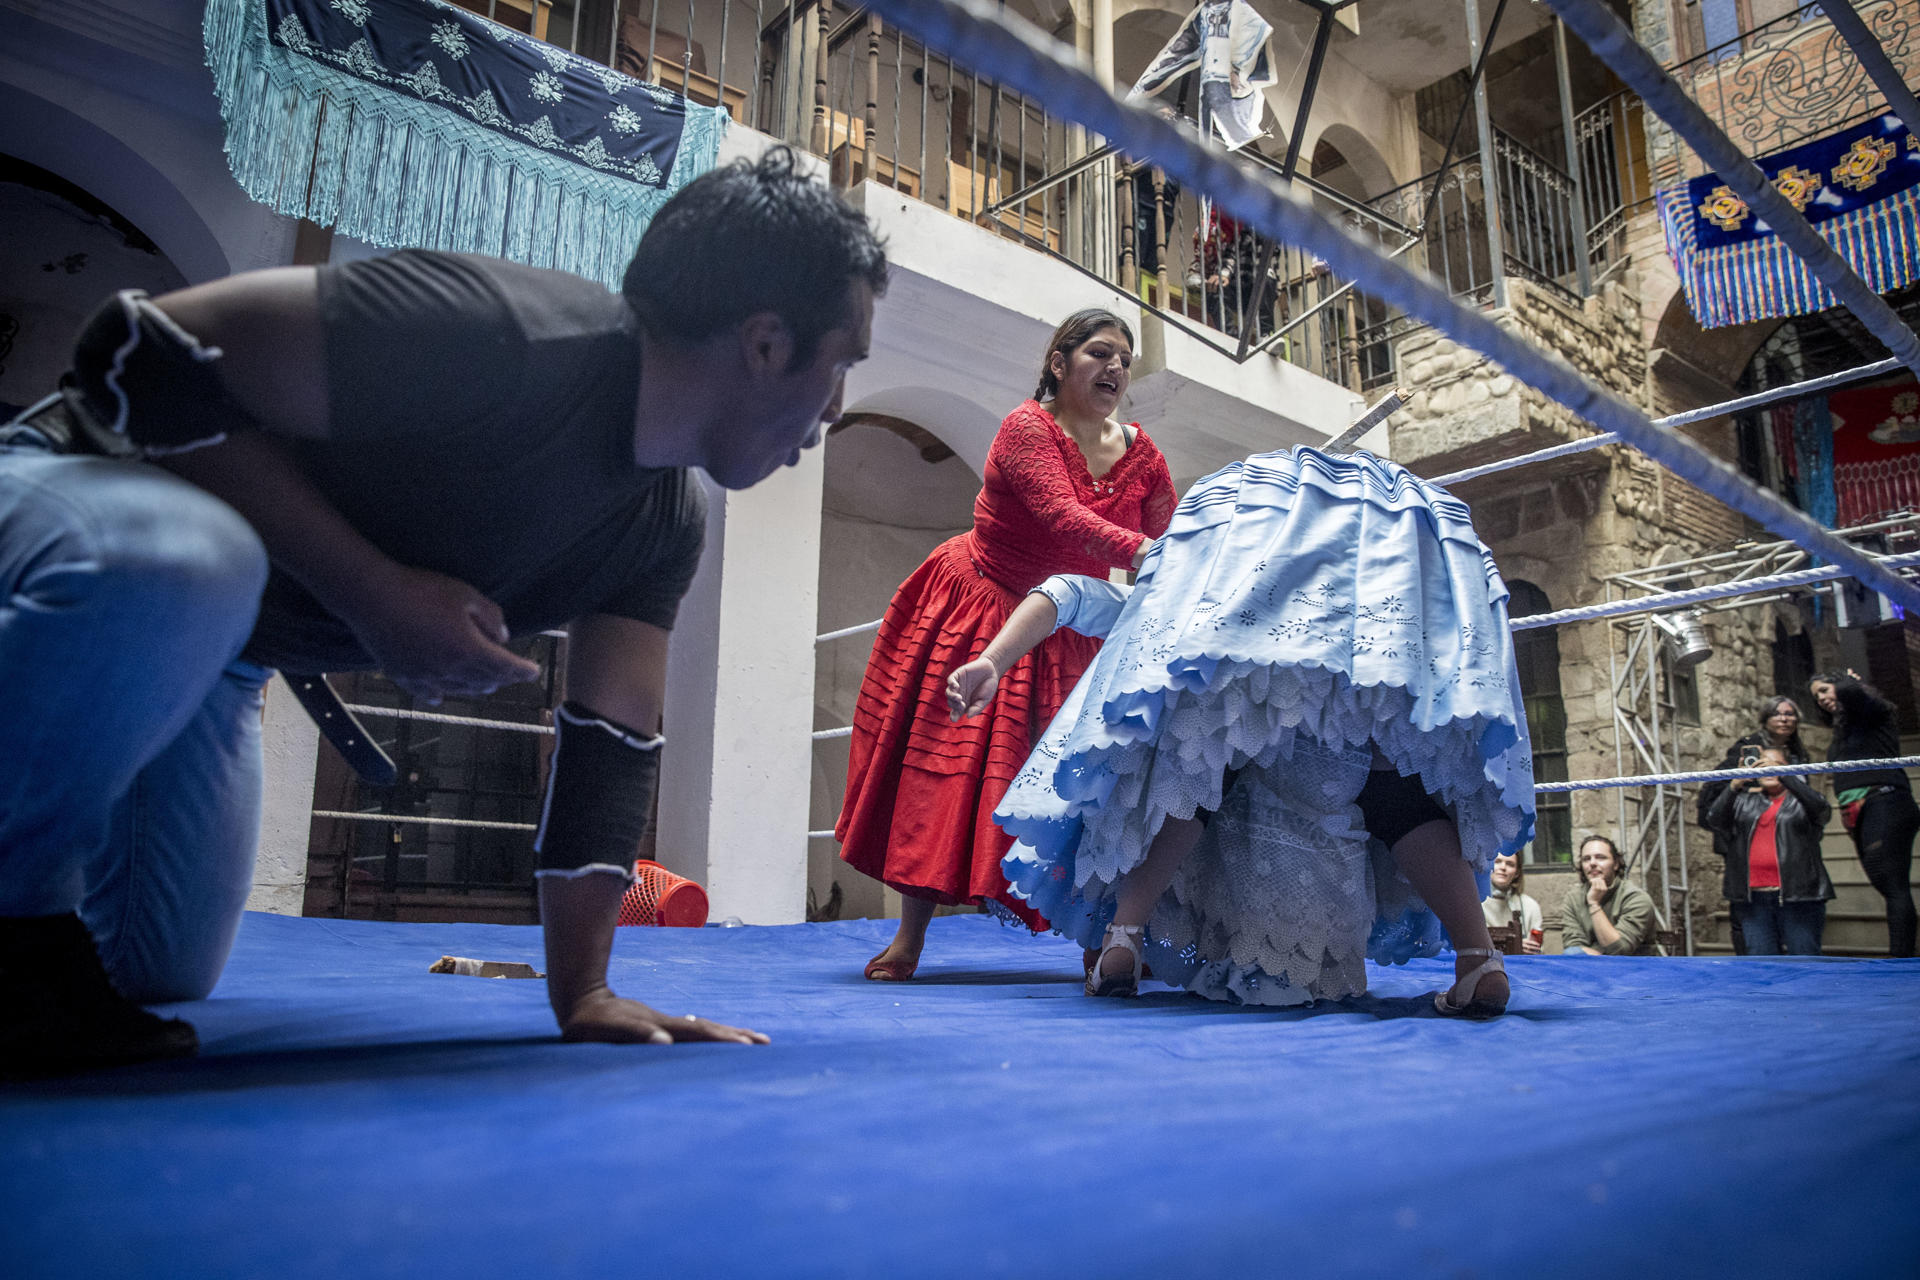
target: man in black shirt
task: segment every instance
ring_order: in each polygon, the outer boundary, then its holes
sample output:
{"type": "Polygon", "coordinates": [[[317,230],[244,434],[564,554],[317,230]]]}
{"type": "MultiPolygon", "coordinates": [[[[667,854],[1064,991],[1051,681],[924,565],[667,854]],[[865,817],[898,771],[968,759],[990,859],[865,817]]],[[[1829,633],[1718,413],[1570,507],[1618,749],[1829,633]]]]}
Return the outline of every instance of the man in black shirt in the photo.
{"type": "Polygon", "coordinates": [[[698,561],[705,511],[692,466],[729,488],[746,488],[797,458],[838,414],[845,372],[867,353],[874,298],[886,288],[886,257],[866,221],[779,150],[698,178],[655,215],[616,295],[577,277],[475,256],[412,251],[337,267],[252,272],[153,299],[122,293],[88,322],[63,390],[0,431],[0,578],[19,607],[0,615],[0,737],[16,748],[0,781],[0,1071],[54,1071],[193,1052],[194,1033],[137,1005],[205,996],[219,976],[247,895],[259,813],[258,706],[271,667],[298,674],[376,668],[420,699],[482,694],[537,673],[506,641],[561,624],[569,627],[568,685],[536,848],[551,1002],[564,1037],[576,1040],[765,1042],[765,1036],[615,997],[604,982],[617,908],[657,781],[668,630],[698,561]]]}

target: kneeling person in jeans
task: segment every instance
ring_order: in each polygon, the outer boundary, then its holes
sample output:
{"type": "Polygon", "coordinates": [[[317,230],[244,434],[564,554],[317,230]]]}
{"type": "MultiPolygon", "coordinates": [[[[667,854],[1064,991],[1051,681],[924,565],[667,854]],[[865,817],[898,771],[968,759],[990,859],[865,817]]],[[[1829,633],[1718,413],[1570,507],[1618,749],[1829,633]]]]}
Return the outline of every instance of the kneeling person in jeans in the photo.
{"type": "Polygon", "coordinates": [[[838,415],[846,370],[867,353],[874,297],[886,287],[885,255],[866,220],[779,150],[700,176],[661,208],[642,238],[619,294],[577,276],[471,255],[414,251],[335,266],[252,272],[153,299],[130,291],[108,301],[83,330],[64,389],[0,431],[0,643],[0,1074],[48,1073],[194,1052],[194,1032],[139,1005],[204,998],[219,979],[248,894],[261,811],[261,689],[270,674],[379,669],[418,698],[477,695],[538,673],[509,640],[566,625],[570,658],[546,805],[535,841],[551,1006],[567,1040],[763,1042],[765,1036],[614,996],[605,971],[628,868],[658,782],[668,634],[699,559],[706,518],[695,466],[724,488],[744,489],[798,459],[838,415]]]}

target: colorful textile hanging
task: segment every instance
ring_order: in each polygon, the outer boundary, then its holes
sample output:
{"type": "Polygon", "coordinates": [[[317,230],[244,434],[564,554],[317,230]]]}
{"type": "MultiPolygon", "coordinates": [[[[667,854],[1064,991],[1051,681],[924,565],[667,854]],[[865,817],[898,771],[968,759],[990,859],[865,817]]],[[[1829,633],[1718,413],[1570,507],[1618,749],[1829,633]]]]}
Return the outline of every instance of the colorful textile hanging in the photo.
{"type": "MultiPolygon", "coordinates": [[[[1920,145],[1895,115],[1886,115],[1757,160],[1762,171],[1869,285],[1883,294],[1920,279],[1920,145]]],[[[1717,175],[1708,174],[1656,195],[1669,249],[1693,315],[1706,328],[1821,311],[1835,305],[1832,294],[1717,175]]]]}
{"type": "Polygon", "coordinates": [[[566,270],[616,287],[647,220],[671,194],[714,164],[727,116],[439,0],[208,0],[204,36],[227,128],[226,149],[234,175],[248,195],[286,215],[303,217],[376,245],[474,252],[566,270]]]}
{"type": "Polygon", "coordinates": [[[1920,385],[1909,380],[1895,385],[1867,387],[1833,392],[1826,402],[1832,422],[1833,483],[1837,498],[1837,527],[1854,526],[1893,512],[1920,511],[1920,385]]]}

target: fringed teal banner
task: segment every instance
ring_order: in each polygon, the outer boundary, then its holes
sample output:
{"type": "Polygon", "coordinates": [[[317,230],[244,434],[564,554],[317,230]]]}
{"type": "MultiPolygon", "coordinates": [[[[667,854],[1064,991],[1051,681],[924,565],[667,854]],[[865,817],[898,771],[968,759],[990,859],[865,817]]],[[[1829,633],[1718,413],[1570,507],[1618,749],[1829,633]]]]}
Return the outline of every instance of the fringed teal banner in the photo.
{"type": "MultiPolygon", "coordinates": [[[[1760,167],[1845,260],[1876,292],[1887,292],[1920,280],[1920,145],[1891,114],[1857,125],[1810,143],[1758,159],[1760,167]]],[[[1691,310],[1701,325],[1708,328],[1821,311],[1836,305],[1832,295],[1807,266],[1720,181],[1711,175],[1656,193],[1667,244],[1691,310]]]]}
{"type": "Polygon", "coordinates": [[[204,35],[227,129],[226,152],[238,183],[256,201],[376,245],[474,252],[565,270],[616,288],[647,221],[672,193],[713,166],[728,118],[723,111],[698,105],[438,0],[208,0],[204,35]]]}

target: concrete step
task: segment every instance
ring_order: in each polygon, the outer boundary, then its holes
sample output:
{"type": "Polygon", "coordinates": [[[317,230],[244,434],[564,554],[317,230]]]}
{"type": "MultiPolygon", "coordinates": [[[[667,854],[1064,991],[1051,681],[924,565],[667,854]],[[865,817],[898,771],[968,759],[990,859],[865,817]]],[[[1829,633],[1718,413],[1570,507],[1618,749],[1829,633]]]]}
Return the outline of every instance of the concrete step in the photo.
{"type": "MultiPolygon", "coordinates": [[[[1887,957],[1888,942],[1884,909],[1869,911],[1837,910],[1830,904],[1822,939],[1823,954],[1887,957]]],[[[1696,951],[1702,953],[1731,953],[1731,929],[1729,913],[1723,908],[1712,916],[1710,929],[1703,935],[1696,935],[1696,951]]]]}
{"type": "MultiPolygon", "coordinates": [[[[1823,938],[1822,955],[1833,957],[1872,959],[1887,959],[1887,952],[1884,945],[1876,949],[1857,949],[1833,946],[1827,939],[1823,938]]],[[[1695,954],[1702,956],[1729,956],[1734,954],[1730,941],[1702,941],[1696,940],[1695,954]]]]}

